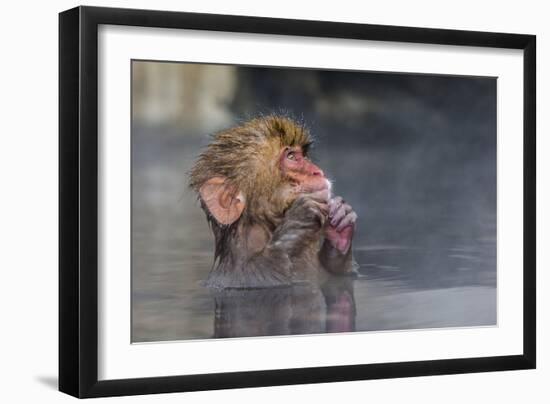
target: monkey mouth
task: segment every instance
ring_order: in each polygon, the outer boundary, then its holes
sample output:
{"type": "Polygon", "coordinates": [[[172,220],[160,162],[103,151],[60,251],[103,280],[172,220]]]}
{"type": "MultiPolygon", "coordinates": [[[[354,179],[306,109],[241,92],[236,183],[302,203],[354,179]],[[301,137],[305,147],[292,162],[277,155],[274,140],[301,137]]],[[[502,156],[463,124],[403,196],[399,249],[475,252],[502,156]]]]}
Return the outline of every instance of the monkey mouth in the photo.
{"type": "Polygon", "coordinates": [[[318,192],[322,194],[324,199],[328,200],[326,201],[330,200],[330,199],[332,195],[332,184],[330,180],[326,179],[325,178],[324,183],[325,183],[323,187],[320,187],[322,188],[316,192],[318,192]]]}
{"type": "Polygon", "coordinates": [[[306,194],[315,193],[320,195],[328,200],[331,196],[332,184],[330,180],[323,178],[322,180],[311,183],[306,186],[298,186],[296,190],[298,194],[306,194]]]}

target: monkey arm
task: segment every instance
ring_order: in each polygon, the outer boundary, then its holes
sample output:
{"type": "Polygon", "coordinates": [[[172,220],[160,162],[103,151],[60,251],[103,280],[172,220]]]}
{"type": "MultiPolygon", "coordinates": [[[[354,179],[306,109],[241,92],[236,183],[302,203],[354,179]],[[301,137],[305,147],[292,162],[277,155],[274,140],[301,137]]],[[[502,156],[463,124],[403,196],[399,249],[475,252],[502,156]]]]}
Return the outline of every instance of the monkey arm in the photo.
{"type": "Polygon", "coordinates": [[[351,241],[347,252],[343,253],[335,247],[329,239],[325,239],[319,252],[319,259],[324,268],[331,273],[336,274],[353,274],[356,268],[356,264],[354,260],[351,245],[351,241]]]}
{"type": "Polygon", "coordinates": [[[283,220],[274,231],[263,249],[254,255],[248,260],[247,265],[252,268],[259,268],[272,269],[287,277],[290,282],[292,276],[293,262],[309,248],[318,244],[318,240],[322,237],[322,230],[328,210],[327,205],[309,195],[299,197],[287,211],[283,220]]]}
{"type": "Polygon", "coordinates": [[[312,194],[299,197],[287,212],[283,223],[276,229],[270,242],[266,247],[262,254],[263,259],[269,259],[273,255],[287,255],[291,259],[298,256],[310,245],[317,243],[323,236],[324,230],[324,240],[318,253],[318,257],[321,264],[327,271],[337,274],[350,274],[355,273],[356,264],[353,258],[352,247],[352,240],[357,216],[349,204],[345,203],[340,197],[333,198],[328,204],[312,194]]]}
{"type": "Polygon", "coordinates": [[[301,255],[308,246],[317,245],[319,239],[322,235],[322,228],[328,208],[324,210],[319,203],[309,197],[302,197],[297,199],[287,212],[283,220],[271,234],[260,226],[252,226],[240,229],[231,241],[229,253],[222,258],[216,268],[209,276],[209,285],[223,288],[264,288],[291,285],[293,276],[292,272],[294,259],[301,255]]]}
{"type": "Polygon", "coordinates": [[[299,254],[308,242],[312,243],[316,240],[313,234],[320,234],[321,224],[316,225],[316,230],[312,229],[311,222],[294,218],[287,218],[274,232],[271,238],[261,250],[254,252],[248,251],[248,256],[241,259],[238,258],[232,261],[238,265],[233,265],[240,272],[239,276],[223,280],[224,284],[239,282],[238,286],[232,287],[256,288],[286,286],[292,283],[293,258],[299,254]]]}
{"type": "MultiPolygon", "coordinates": [[[[225,288],[259,288],[291,285],[293,278],[294,263],[299,262],[302,268],[309,251],[317,256],[316,267],[321,263],[329,272],[344,273],[353,272],[353,259],[351,251],[351,235],[349,226],[342,232],[329,239],[326,226],[330,226],[326,220],[330,217],[327,203],[316,195],[308,194],[296,199],[286,213],[282,221],[271,234],[257,226],[248,228],[244,231],[238,231],[230,245],[229,252],[220,260],[218,265],[209,276],[209,285],[225,288]],[[325,241],[319,253],[319,242],[325,235],[325,241]],[[345,252],[340,248],[347,246],[345,252]]],[[[353,219],[353,215],[345,215],[333,229],[336,233],[340,224],[345,224],[346,220],[353,219]]]]}

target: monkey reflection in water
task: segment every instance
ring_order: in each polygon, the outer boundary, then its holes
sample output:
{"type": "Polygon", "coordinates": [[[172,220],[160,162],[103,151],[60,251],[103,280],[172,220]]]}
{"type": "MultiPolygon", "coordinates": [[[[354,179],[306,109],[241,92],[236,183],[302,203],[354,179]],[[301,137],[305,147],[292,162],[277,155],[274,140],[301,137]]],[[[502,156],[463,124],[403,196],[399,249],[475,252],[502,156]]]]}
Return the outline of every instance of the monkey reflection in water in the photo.
{"type": "Polygon", "coordinates": [[[353,279],[349,276],[332,279],[320,287],[312,287],[305,285],[298,285],[288,288],[250,289],[224,289],[216,292],[215,304],[214,337],[219,338],[254,336],[262,336],[343,332],[355,331],[355,309],[353,297],[353,279]]]}
{"type": "Polygon", "coordinates": [[[216,337],[258,335],[291,334],[353,330],[355,313],[352,277],[356,272],[352,252],[352,242],[357,215],[343,199],[331,195],[331,184],[321,169],[309,160],[308,153],[313,140],[304,126],[285,116],[271,115],[254,119],[236,127],[217,133],[196,162],[190,174],[190,185],[198,194],[200,203],[214,234],[215,244],[215,262],[205,284],[217,290],[216,305],[216,337]]]}

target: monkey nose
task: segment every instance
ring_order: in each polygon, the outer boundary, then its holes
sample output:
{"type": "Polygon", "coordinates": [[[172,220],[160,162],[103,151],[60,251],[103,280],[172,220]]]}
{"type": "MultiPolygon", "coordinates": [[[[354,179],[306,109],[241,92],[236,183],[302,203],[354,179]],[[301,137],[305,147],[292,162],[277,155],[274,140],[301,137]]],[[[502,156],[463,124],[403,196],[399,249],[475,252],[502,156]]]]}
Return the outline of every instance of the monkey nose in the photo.
{"type": "Polygon", "coordinates": [[[320,176],[324,177],[324,173],[321,169],[317,168],[314,168],[312,171],[311,175],[316,176],[320,176]]]}

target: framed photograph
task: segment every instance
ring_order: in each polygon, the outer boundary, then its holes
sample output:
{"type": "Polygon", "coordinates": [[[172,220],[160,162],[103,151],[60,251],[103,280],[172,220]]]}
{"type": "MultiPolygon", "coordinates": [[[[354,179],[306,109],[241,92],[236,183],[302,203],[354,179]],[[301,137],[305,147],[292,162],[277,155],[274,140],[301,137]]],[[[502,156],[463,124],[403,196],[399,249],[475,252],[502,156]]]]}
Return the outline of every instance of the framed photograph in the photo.
{"type": "Polygon", "coordinates": [[[535,316],[535,35],[526,35],[142,10],[79,7],[59,14],[60,151],[59,390],[79,398],[478,372],[536,368],[535,316]]]}

